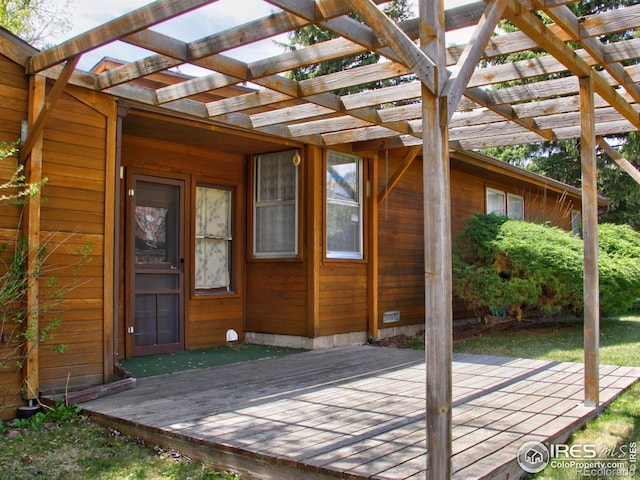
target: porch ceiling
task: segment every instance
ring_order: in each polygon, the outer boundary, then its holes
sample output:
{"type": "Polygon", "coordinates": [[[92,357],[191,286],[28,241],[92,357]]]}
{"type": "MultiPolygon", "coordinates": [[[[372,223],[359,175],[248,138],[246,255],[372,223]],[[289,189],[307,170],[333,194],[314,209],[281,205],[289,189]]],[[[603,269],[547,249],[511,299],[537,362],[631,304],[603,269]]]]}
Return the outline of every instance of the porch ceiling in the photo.
{"type": "Polygon", "coordinates": [[[186,144],[192,147],[230,153],[237,153],[240,147],[243,154],[256,154],[282,150],[282,142],[267,142],[264,137],[240,135],[235,131],[213,125],[201,124],[188,120],[174,119],[170,121],[165,117],[139,110],[135,111],[124,118],[124,130],[126,134],[148,138],[152,140],[172,141],[176,143],[186,144]]]}
{"type": "MultiPolygon", "coordinates": [[[[363,150],[418,145],[422,142],[421,81],[417,80],[355,94],[341,95],[338,90],[379,81],[404,78],[416,72],[426,86],[430,80],[430,67],[410,59],[420,52],[407,39],[418,40],[418,18],[402,22],[397,31],[375,12],[366,13],[373,4],[368,0],[267,0],[274,8],[274,14],[188,42],[153,31],[152,26],[206,6],[216,0],[159,0],[58,45],[35,54],[27,62],[27,73],[41,72],[54,80],[62,74],[63,63],[116,39],[151,51],[147,58],[91,73],[75,70],[69,82],[178,115],[196,118],[219,126],[257,132],[284,140],[326,146],[355,143],[354,148],[363,150]],[[319,44],[248,63],[233,58],[230,50],[311,24],[333,31],[339,37],[319,44]],[[286,71],[369,50],[379,52],[383,62],[297,82],[284,76],[286,71]],[[171,81],[158,79],[158,74],[188,63],[204,69],[205,75],[193,78],[171,74],[171,81]],[[364,24],[347,17],[354,7],[365,20],[364,24]]],[[[446,55],[451,77],[446,92],[454,101],[450,106],[449,137],[451,149],[470,149],[580,137],[578,77],[593,75],[596,93],[596,136],[640,130],[640,64],[640,38],[606,44],[601,41],[603,35],[640,28],[640,5],[577,19],[562,0],[494,0],[480,1],[446,11],[446,31],[476,26],[468,46],[450,46],[446,55]],[[483,67],[483,59],[540,48],[550,54],[502,65],[483,67]],[[506,17],[522,31],[492,36],[486,25],[490,17],[506,17]],[[527,79],[528,84],[496,89],[498,83],[527,79]],[[545,26],[533,13],[543,11],[555,22],[545,26]],[[554,74],[554,80],[537,81],[536,76],[554,74]],[[581,46],[575,53],[566,45],[571,40],[581,46]],[[456,89],[464,96],[456,103],[456,89]]]]}

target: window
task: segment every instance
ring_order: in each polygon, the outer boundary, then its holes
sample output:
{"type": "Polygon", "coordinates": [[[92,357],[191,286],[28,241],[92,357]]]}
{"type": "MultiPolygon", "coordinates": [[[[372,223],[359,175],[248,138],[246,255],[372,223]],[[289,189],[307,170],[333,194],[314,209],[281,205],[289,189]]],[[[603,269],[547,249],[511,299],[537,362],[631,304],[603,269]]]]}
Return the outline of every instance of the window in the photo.
{"type": "Polygon", "coordinates": [[[512,219],[520,220],[524,220],[524,199],[522,196],[513,194],[505,194],[504,191],[488,188],[486,190],[486,212],[508,217],[512,219]]]}
{"type": "Polygon", "coordinates": [[[327,153],[326,172],[326,240],[327,258],[338,258],[363,259],[362,211],[362,160],[356,156],[330,151],[327,153]]]}
{"type": "Polygon", "coordinates": [[[524,220],[524,198],[521,196],[513,194],[507,194],[507,213],[509,218],[517,220],[524,220]]]}
{"type": "Polygon", "coordinates": [[[205,293],[231,290],[230,262],[232,239],[232,191],[228,189],[197,186],[196,190],[195,249],[195,287],[198,293],[205,293]]]}
{"type": "Polygon", "coordinates": [[[582,232],[581,216],[581,212],[578,210],[571,210],[571,229],[572,235],[576,236],[580,236],[582,232]]]}
{"type": "Polygon", "coordinates": [[[257,258],[295,257],[298,253],[298,168],[292,163],[297,150],[283,152],[262,155],[255,158],[255,181],[254,204],[253,254],[257,258]]]}
{"type": "Polygon", "coordinates": [[[504,192],[488,188],[487,187],[486,193],[487,203],[486,208],[487,214],[493,213],[502,216],[506,214],[505,207],[505,194],[504,192]]]}

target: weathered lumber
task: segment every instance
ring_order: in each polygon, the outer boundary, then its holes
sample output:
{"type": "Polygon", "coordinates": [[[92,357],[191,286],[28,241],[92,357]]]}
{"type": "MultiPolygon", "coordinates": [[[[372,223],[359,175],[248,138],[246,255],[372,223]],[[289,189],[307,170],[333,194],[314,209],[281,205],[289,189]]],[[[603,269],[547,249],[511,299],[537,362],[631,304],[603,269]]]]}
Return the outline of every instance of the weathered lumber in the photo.
{"type": "Polygon", "coordinates": [[[599,306],[598,235],[597,167],[596,144],[595,139],[594,82],[591,76],[580,79],[581,145],[583,237],[584,245],[584,397],[585,407],[599,408],[599,306]]]}
{"type": "Polygon", "coordinates": [[[135,378],[132,377],[117,381],[107,384],[89,388],[84,390],[74,392],[70,392],[65,395],[65,404],[69,405],[82,403],[135,388],[137,382],[135,378]]]}

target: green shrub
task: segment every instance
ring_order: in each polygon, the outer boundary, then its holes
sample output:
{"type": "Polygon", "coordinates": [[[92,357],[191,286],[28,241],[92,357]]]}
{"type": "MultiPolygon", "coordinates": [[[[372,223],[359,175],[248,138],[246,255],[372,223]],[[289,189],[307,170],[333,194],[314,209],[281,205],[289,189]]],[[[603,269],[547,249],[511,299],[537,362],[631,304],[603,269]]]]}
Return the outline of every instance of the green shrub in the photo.
{"type": "MultiPolygon", "coordinates": [[[[582,240],[559,228],[510,219],[493,215],[477,214],[465,221],[465,228],[455,243],[453,260],[454,292],[480,313],[508,314],[521,318],[525,311],[532,310],[538,313],[556,313],[563,310],[581,314],[583,306],[583,245],[582,240]]],[[[629,228],[621,226],[601,225],[600,271],[600,309],[603,316],[619,315],[631,309],[640,293],[640,235],[629,228]]]]}
{"type": "Polygon", "coordinates": [[[600,308],[602,315],[607,316],[619,315],[627,312],[632,309],[640,295],[640,234],[627,225],[603,224],[599,226],[599,241],[600,303],[600,308]]]}

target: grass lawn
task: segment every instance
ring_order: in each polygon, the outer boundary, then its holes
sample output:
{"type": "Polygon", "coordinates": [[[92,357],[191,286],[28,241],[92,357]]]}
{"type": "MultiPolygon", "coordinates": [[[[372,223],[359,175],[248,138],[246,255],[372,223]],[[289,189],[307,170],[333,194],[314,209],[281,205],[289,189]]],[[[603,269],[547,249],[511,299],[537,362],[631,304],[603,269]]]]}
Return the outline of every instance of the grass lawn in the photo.
{"type": "MultiPolygon", "coordinates": [[[[583,327],[581,319],[563,319],[542,325],[526,327],[524,323],[505,330],[486,333],[479,337],[454,344],[454,351],[458,352],[576,362],[583,362],[583,327]]],[[[573,435],[570,441],[572,445],[594,445],[611,449],[623,447],[628,448],[633,442],[640,443],[640,383],[636,383],[611,404],[598,418],[588,423],[586,427],[573,435]]],[[[600,363],[627,366],[640,366],[640,315],[622,317],[618,319],[601,319],[600,344],[600,363]]],[[[550,479],[604,478],[579,476],[573,468],[553,468],[549,466],[531,479],[550,479]]],[[[608,476],[606,478],[632,478],[627,476],[608,476]]]]}
{"type": "Polygon", "coordinates": [[[48,418],[28,428],[22,428],[0,437],[0,480],[29,480],[33,479],[54,480],[117,480],[125,479],[154,480],[166,479],[183,480],[232,480],[238,478],[234,474],[217,471],[210,466],[195,462],[176,452],[163,450],[145,445],[138,440],[122,436],[115,430],[103,428],[81,416],[76,416],[57,422],[48,418]]]}

